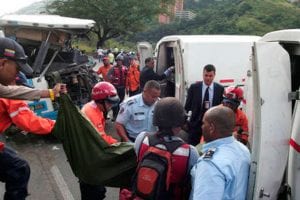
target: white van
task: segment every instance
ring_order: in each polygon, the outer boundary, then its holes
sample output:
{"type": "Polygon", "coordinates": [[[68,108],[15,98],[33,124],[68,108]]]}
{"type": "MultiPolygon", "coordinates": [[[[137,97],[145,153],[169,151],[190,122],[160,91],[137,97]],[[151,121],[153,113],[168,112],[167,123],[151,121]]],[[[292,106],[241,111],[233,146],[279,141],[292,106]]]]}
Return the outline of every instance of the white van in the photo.
{"type": "MultiPolygon", "coordinates": [[[[208,64],[213,64],[216,68],[216,74],[215,81],[216,81],[224,85],[229,85],[233,84],[240,85],[244,85],[246,76],[247,66],[250,61],[250,56],[252,49],[252,45],[254,41],[257,41],[261,38],[257,36],[240,36],[218,35],[192,35],[186,36],[184,35],[164,36],[157,44],[155,50],[155,56],[157,60],[156,67],[157,74],[162,74],[169,66],[175,66],[175,73],[169,79],[162,83],[162,96],[176,96],[181,102],[185,101],[187,90],[192,83],[202,80],[202,75],[203,67],[208,64]]],[[[143,41],[143,50],[147,47],[143,41]]]]}
{"type": "Polygon", "coordinates": [[[299,154],[300,150],[300,114],[299,97],[300,75],[300,28],[293,30],[285,30],[272,32],[265,35],[258,41],[253,43],[252,63],[249,67],[246,88],[247,93],[246,96],[247,101],[246,110],[249,121],[250,132],[252,140],[252,159],[249,184],[248,193],[248,199],[278,199],[280,194],[287,195],[288,199],[296,200],[300,199],[300,158],[299,154]]]}

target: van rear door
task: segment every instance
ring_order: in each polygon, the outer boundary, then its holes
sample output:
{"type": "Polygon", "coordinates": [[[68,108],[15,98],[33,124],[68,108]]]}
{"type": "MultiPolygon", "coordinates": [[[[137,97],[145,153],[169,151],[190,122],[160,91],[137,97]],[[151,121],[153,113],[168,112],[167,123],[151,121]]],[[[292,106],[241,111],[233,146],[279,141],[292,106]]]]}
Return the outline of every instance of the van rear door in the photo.
{"type": "MultiPolygon", "coordinates": [[[[158,55],[157,70],[159,74],[162,74],[167,68],[172,66],[175,67],[175,72],[170,75],[167,79],[167,81],[163,84],[167,84],[166,89],[164,96],[172,96],[177,98],[180,102],[184,102],[185,98],[184,75],[182,52],[183,52],[182,48],[180,45],[180,40],[173,40],[175,41],[170,41],[164,42],[159,45],[158,55]]],[[[164,93],[163,90],[162,93],[164,93]]]]}
{"type": "Polygon", "coordinates": [[[140,70],[142,70],[142,69],[145,65],[145,59],[149,57],[153,57],[153,50],[152,45],[148,42],[138,42],[137,45],[138,54],[140,65],[140,70]]]}
{"type": "Polygon", "coordinates": [[[250,173],[248,191],[248,199],[277,199],[277,194],[283,179],[288,157],[290,132],[291,126],[292,106],[288,99],[288,95],[291,90],[291,81],[290,62],[289,55],[278,42],[255,42],[253,50],[253,63],[248,72],[247,89],[246,99],[247,97],[246,111],[249,118],[250,136],[252,140],[251,150],[252,149],[250,173]]]}

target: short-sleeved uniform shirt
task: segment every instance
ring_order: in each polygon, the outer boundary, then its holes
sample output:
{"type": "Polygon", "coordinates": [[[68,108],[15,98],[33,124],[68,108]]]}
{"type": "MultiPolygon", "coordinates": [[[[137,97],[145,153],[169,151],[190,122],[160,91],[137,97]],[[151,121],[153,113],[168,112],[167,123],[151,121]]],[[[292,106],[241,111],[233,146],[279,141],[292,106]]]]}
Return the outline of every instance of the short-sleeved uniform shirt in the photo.
{"type": "Polygon", "coordinates": [[[122,124],[125,128],[127,133],[130,138],[135,138],[139,135],[138,134],[144,131],[147,132],[153,132],[157,131],[157,128],[153,125],[152,121],[154,108],[156,104],[156,101],[153,105],[149,106],[144,103],[142,96],[142,94],[138,94],[129,98],[122,103],[120,105],[120,110],[116,120],[117,122],[122,124]]]}
{"type": "Polygon", "coordinates": [[[250,153],[246,146],[237,141],[233,136],[230,136],[212,141],[203,145],[203,150],[204,154],[200,157],[194,166],[191,171],[191,176],[192,188],[190,196],[190,200],[207,199],[237,200],[242,200],[246,199],[248,180],[250,165],[250,153]]]}

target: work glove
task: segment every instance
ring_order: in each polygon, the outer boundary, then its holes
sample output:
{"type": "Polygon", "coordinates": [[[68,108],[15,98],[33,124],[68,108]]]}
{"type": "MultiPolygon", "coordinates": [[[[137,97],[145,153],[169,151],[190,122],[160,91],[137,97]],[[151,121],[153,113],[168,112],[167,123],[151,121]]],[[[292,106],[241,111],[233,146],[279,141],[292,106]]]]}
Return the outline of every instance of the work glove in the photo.
{"type": "Polygon", "coordinates": [[[164,73],[167,77],[176,69],[174,68],[176,67],[172,66],[168,68],[164,73]]]}

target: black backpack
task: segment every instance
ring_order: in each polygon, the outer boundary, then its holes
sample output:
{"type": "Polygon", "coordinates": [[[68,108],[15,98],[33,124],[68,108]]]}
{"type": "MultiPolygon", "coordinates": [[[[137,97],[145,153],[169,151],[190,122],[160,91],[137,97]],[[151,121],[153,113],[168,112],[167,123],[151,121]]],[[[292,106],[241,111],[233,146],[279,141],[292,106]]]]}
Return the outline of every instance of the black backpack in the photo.
{"type": "Polygon", "coordinates": [[[175,150],[184,144],[184,142],[180,140],[173,141],[167,142],[162,138],[156,135],[152,135],[150,136],[145,136],[149,138],[149,146],[140,160],[137,167],[136,172],[133,179],[133,186],[132,191],[134,196],[142,198],[147,200],[148,199],[154,200],[155,199],[164,199],[162,200],[172,199],[172,190],[170,182],[172,173],[172,155],[175,150]],[[166,149],[155,147],[158,144],[165,145],[166,149]]]}

